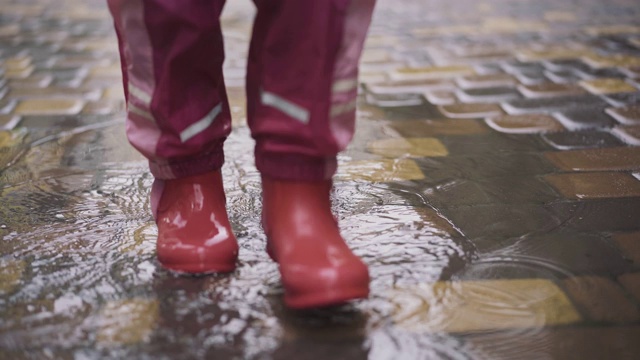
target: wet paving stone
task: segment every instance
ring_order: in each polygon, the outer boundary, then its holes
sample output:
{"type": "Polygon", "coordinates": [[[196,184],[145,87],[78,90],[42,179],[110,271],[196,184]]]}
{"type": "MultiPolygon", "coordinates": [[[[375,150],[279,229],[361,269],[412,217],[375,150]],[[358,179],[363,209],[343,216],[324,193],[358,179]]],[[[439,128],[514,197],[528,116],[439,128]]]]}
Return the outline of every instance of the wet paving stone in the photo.
{"type": "Polygon", "coordinates": [[[637,301],[640,301],[640,273],[628,273],[618,277],[618,281],[627,291],[629,293],[634,296],[637,301]]]}
{"type": "Polygon", "coordinates": [[[576,85],[570,84],[542,83],[541,84],[527,85],[522,85],[518,86],[518,90],[526,97],[531,98],[539,98],[560,96],[567,95],[576,95],[583,94],[585,91],[576,85]]]}
{"type": "Polygon", "coordinates": [[[620,197],[601,199],[596,198],[585,201],[556,202],[545,205],[546,208],[562,221],[564,226],[583,232],[605,232],[628,231],[640,230],[636,215],[640,208],[640,198],[636,197],[620,197]]]}
{"type": "Polygon", "coordinates": [[[629,145],[636,146],[640,146],[640,124],[637,125],[617,126],[612,130],[612,133],[625,143],[629,145]]]}
{"type": "Polygon", "coordinates": [[[606,94],[601,97],[611,105],[617,107],[622,107],[630,105],[637,105],[640,101],[640,92],[630,92],[626,93],[622,93],[606,94]]]}
{"type": "Polygon", "coordinates": [[[472,67],[459,65],[461,66],[430,67],[418,68],[402,68],[397,70],[391,74],[391,78],[399,80],[420,79],[441,79],[452,78],[458,76],[473,75],[475,72],[472,67]]]}
{"type": "Polygon", "coordinates": [[[586,276],[584,277],[575,277],[564,280],[564,285],[573,300],[577,306],[583,309],[587,317],[593,321],[609,323],[632,323],[640,319],[640,308],[628,299],[623,289],[613,281],[604,277],[586,276]]]}
{"type": "Polygon", "coordinates": [[[456,83],[463,89],[471,89],[493,87],[513,87],[517,82],[515,78],[511,75],[507,74],[489,74],[487,75],[473,75],[460,77],[456,79],[456,83]]]}
{"type": "Polygon", "coordinates": [[[554,187],[567,198],[583,199],[602,198],[631,197],[640,196],[640,182],[628,173],[614,172],[605,172],[591,173],[586,172],[582,173],[573,173],[553,174],[545,175],[544,179],[554,187]]]}
{"type": "Polygon", "coordinates": [[[442,105],[437,108],[446,116],[452,118],[479,118],[498,115],[502,113],[502,110],[499,105],[488,103],[468,103],[464,104],[460,104],[442,105]]]}
{"type": "Polygon", "coordinates": [[[424,93],[426,100],[430,103],[434,105],[448,105],[455,104],[458,99],[455,92],[446,90],[436,90],[434,91],[428,91],[424,93]]]}
{"type": "Polygon", "coordinates": [[[544,154],[554,165],[563,170],[586,171],[627,170],[633,170],[638,169],[640,162],[640,148],[628,147],[614,147],[608,148],[554,152],[548,152],[544,154]]]}
{"type": "Polygon", "coordinates": [[[125,141],[124,103],[116,39],[104,0],[0,0],[0,128],[0,302],[0,358],[123,358],[369,359],[493,358],[635,358],[638,351],[638,314],[628,304],[638,305],[638,255],[640,159],[635,153],[638,135],[634,110],[639,102],[638,5],[632,0],[612,2],[589,0],[578,8],[566,1],[452,1],[441,7],[426,2],[379,0],[361,66],[356,138],[339,158],[340,168],[334,182],[333,208],[350,247],[370,266],[371,298],[342,307],[300,312],[285,309],[277,267],[264,252],[265,237],[260,225],[260,179],[253,163],[243,87],[254,5],[249,1],[228,2],[222,19],[227,57],[224,68],[235,128],[225,145],[228,160],[223,169],[230,218],[241,247],[240,263],[234,274],[191,278],[171,275],[161,268],[154,255],[156,231],[147,200],[152,179],[144,159],[125,141]]]}
{"type": "Polygon", "coordinates": [[[503,103],[502,106],[507,113],[512,114],[541,113],[549,113],[566,110],[587,107],[597,109],[606,107],[606,102],[594,95],[578,95],[576,96],[563,96],[544,98],[517,99],[503,103]]]}
{"type": "Polygon", "coordinates": [[[487,133],[490,130],[482,124],[479,120],[471,119],[461,119],[449,120],[446,119],[442,120],[411,120],[391,123],[389,126],[400,135],[404,137],[426,137],[448,135],[475,135],[487,133]]]}
{"type": "Polygon", "coordinates": [[[452,81],[448,79],[428,79],[426,80],[412,80],[388,82],[370,83],[366,82],[365,88],[372,93],[377,94],[417,93],[436,90],[453,90],[455,87],[452,81]]]}
{"type": "Polygon", "coordinates": [[[624,256],[629,259],[633,262],[634,267],[640,267],[640,232],[632,232],[628,233],[618,233],[613,235],[613,239],[616,244],[621,250],[624,256]]]}
{"type": "Polygon", "coordinates": [[[628,83],[624,81],[619,79],[614,79],[600,78],[598,79],[581,81],[580,85],[588,91],[596,95],[600,94],[623,93],[636,91],[637,89],[628,83]]]}
{"type": "Polygon", "coordinates": [[[20,260],[0,260],[0,293],[5,294],[12,292],[21,283],[23,274],[27,265],[24,261],[20,260]]]}
{"type": "Polygon", "coordinates": [[[96,340],[99,346],[130,345],[148,341],[157,326],[159,306],[158,301],[143,299],[131,299],[122,301],[107,303],[100,312],[98,323],[98,331],[96,335],[96,340]]]}
{"type": "Polygon", "coordinates": [[[514,335],[510,332],[498,332],[473,334],[467,337],[471,348],[470,353],[479,358],[504,359],[538,359],[544,357],[559,358],[602,359],[606,358],[633,359],[640,350],[640,345],[637,340],[640,335],[640,326],[628,325],[630,326],[601,326],[593,327],[583,326],[561,327],[551,328],[528,332],[525,336],[518,336],[516,340],[511,340],[514,335]]]}
{"type": "Polygon", "coordinates": [[[495,280],[439,283],[407,289],[395,289],[392,293],[394,303],[399,311],[394,316],[394,320],[400,327],[416,332],[469,332],[483,330],[522,328],[529,328],[541,320],[548,325],[570,324],[580,320],[580,316],[563,292],[551,281],[536,279],[524,279],[520,280],[495,280]],[[488,311],[486,301],[505,311],[488,311]]]}
{"type": "Polygon", "coordinates": [[[372,105],[384,108],[395,107],[399,107],[416,106],[422,104],[424,100],[421,95],[415,94],[386,94],[378,95],[370,93],[367,93],[365,97],[367,102],[372,105]]]}
{"type": "Polygon", "coordinates": [[[602,129],[612,127],[615,123],[614,119],[601,109],[577,108],[562,111],[554,114],[555,118],[568,129],[574,131],[597,128],[602,129]]]}
{"type": "Polygon", "coordinates": [[[547,115],[529,114],[531,115],[506,115],[484,119],[488,126],[497,131],[510,134],[537,134],[542,133],[564,131],[565,129],[561,124],[552,117],[547,115]]]}
{"type": "Polygon", "coordinates": [[[518,98],[521,96],[513,87],[488,87],[486,88],[481,88],[462,90],[457,91],[456,94],[458,98],[461,102],[476,103],[481,103],[485,102],[492,103],[518,98]]]}
{"type": "Polygon", "coordinates": [[[0,115],[0,130],[4,131],[5,130],[10,130],[16,127],[19,123],[21,119],[19,116],[13,115],[0,115]]]}
{"type": "Polygon", "coordinates": [[[365,160],[353,161],[342,164],[337,177],[343,179],[363,180],[371,182],[385,182],[396,181],[419,180],[424,178],[424,174],[413,160],[407,159],[385,159],[383,160],[365,160]]]}
{"type": "Polygon", "coordinates": [[[558,132],[554,133],[548,133],[541,136],[549,145],[558,150],[568,150],[594,148],[615,147],[623,144],[613,135],[608,132],[593,130],[588,130],[586,131],[558,132]]]}
{"type": "Polygon", "coordinates": [[[615,108],[607,108],[606,112],[616,120],[621,123],[627,125],[635,125],[640,124],[640,105],[632,105],[630,106],[621,107],[615,108]]]}
{"type": "Polygon", "coordinates": [[[81,100],[67,99],[57,99],[42,98],[38,99],[33,99],[23,100],[18,103],[14,111],[17,115],[74,115],[80,112],[85,103],[81,100]]]}
{"type": "Polygon", "coordinates": [[[438,157],[447,156],[448,152],[444,145],[436,138],[394,138],[392,139],[386,139],[370,142],[367,147],[369,152],[379,155],[392,158],[415,157],[438,157]]]}

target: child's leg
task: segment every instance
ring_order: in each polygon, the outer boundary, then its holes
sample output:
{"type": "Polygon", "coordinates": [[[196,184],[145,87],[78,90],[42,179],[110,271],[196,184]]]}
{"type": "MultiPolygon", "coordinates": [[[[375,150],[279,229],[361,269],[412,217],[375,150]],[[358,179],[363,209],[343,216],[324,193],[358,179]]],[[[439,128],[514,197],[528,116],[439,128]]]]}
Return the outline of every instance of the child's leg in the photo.
{"type": "Polygon", "coordinates": [[[219,18],[225,0],[200,1],[196,0],[109,0],[109,8],[114,18],[119,40],[128,110],[127,135],[133,146],[149,159],[150,169],[156,179],[151,194],[152,209],[158,225],[157,251],[159,260],[164,266],[179,271],[196,272],[229,271],[235,267],[238,249],[227,218],[223,188],[219,170],[224,162],[222,146],[231,129],[230,113],[222,75],[224,53],[219,18]]]}
{"type": "Polygon", "coordinates": [[[256,142],[256,165],[263,175],[276,178],[296,180],[325,180],[331,178],[336,168],[336,154],[347,146],[352,137],[354,129],[358,63],[369,24],[375,0],[256,0],[258,12],[255,22],[248,63],[248,77],[247,88],[249,124],[256,142]]]}
{"type": "Polygon", "coordinates": [[[222,65],[224,58],[223,42],[218,18],[225,0],[198,1],[194,0],[108,0],[119,37],[128,104],[127,135],[133,146],[149,159],[151,171],[157,179],[171,179],[199,174],[220,168],[223,162],[222,143],[231,131],[230,113],[222,75],[222,65]]]}
{"type": "Polygon", "coordinates": [[[357,89],[357,67],[375,0],[256,0],[258,9],[249,56],[247,92],[249,124],[256,142],[256,164],[262,175],[263,185],[263,225],[268,238],[268,250],[273,259],[279,262],[285,293],[285,301],[290,307],[303,308],[329,305],[367,296],[369,279],[367,267],[347,247],[332,216],[330,200],[331,178],[336,169],[336,154],[347,146],[353,135],[357,89]]]}

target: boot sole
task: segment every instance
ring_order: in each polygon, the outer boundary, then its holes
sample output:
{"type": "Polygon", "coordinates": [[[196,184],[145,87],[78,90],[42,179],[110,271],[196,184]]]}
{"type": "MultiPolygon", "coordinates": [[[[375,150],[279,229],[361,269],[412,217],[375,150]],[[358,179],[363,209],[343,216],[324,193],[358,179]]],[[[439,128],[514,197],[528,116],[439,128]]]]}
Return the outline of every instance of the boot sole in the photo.
{"type": "Polygon", "coordinates": [[[227,264],[195,264],[191,263],[181,264],[169,264],[161,263],[162,267],[170,271],[178,274],[191,275],[204,275],[220,273],[229,273],[234,271],[236,267],[235,263],[231,265],[227,264]]]}
{"type": "Polygon", "coordinates": [[[327,307],[341,305],[353,300],[364,299],[368,298],[369,292],[368,286],[361,287],[351,287],[343,289],[333,289],[329,291],[324,290],[320,292],[296,295],[287,295],[285,294],[284,301],[288,308],[299,309],[297,310],[327,307]]]}

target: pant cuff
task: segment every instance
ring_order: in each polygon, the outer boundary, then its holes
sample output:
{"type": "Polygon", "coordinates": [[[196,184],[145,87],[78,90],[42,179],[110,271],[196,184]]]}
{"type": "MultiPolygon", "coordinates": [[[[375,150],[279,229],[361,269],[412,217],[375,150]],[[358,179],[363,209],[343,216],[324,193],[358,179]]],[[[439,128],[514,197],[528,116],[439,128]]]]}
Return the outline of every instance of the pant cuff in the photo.
{"type": "Polygon", "coordinates": [[[149,160],[149,167],[151,172],[156,179],[164,179],[162,180],[181,178],[198,175],[208,172],[220,169],[224,163],[223,143],[216,145],[210,149],[195,157],[191,157],[156,160],[149,160]]]}
{"type": "Polygon", "coordinates": [[[274,153],[256,153],[255,158],[257,168],[263,176],[267,176],[273,179],[297,181],[321,181],[331,179],[335,173],[337,168],[337,161],[336,157],[320,158],[303,155],[274,153]]]}

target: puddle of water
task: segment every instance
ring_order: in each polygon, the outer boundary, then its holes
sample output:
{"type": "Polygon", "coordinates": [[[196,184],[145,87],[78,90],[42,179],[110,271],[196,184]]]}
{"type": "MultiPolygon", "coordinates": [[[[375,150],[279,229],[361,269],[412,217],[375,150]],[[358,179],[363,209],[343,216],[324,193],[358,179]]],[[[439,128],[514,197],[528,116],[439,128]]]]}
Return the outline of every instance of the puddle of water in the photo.
{"type": "Polygon", "coordinates": [[[163,357],[178,352],[195,356],[216,353],[250,358],[268,354],[288,354],[310,342],[320,351],[350,351],[363,358],[370,348],[378,349],[377,341],[387,341],[383,334],[395,307],[386,295],[390,287],[436,281],[451,263],[463,264],[469,255],[454,239],[455,231],[438,224],[440,218],[417,199],[409,200],[386,185],[354,181],[335,182],[334,208],[351,247],[370,265],[373,279],[371,300],[336,309],[305,313],[293,312],[284,308],[277,266],[270,261],[264,250],[265,239],[259,223],[260,183],[251,153],[245,150],[253,145],[246,128],[237,128],[226,144],[230,159],[223,169],[231,220],[241,244],[240,265],[232,275],[197,278],[177,277],[162,270],[155,259],[154,239],[157,234],[148,207],[148,193],[152,180],[144,162],[135,157],[126,162],[111,161],[111,156],[122,159],[120,144],[110,133],[125,133],[119,123],[108,127],[68,131],[68,137],[39,142],[15,165],[5,170],[5,174],[25,172],[20,181],[4,183],[3,202],[15,204],[3,230],[3,254],[24,260],[25,265],[19,276],[19,286],[4,295],[0,325],[0,344],[14,350],[38,347],[58,351],[61,347],[78,356],[121,355],[140,353],[163,357]],[[142,319],[134,324],[118,319],[142,319]],[[133,347],[127,345],[130,340],[138,344],[133,347]],[[81,159],[100,159],[99,163],[81,159]]]}

